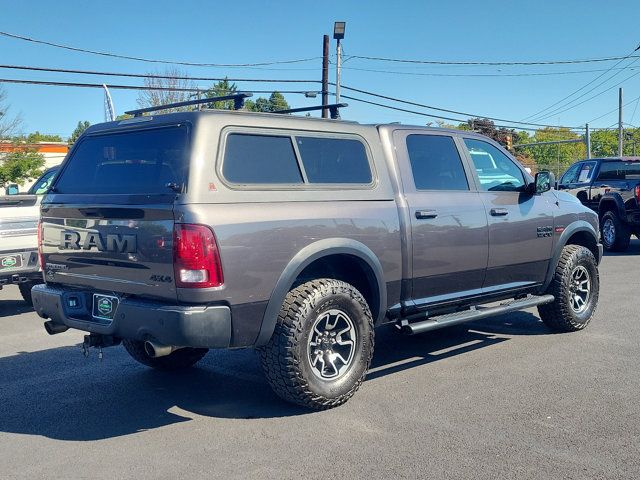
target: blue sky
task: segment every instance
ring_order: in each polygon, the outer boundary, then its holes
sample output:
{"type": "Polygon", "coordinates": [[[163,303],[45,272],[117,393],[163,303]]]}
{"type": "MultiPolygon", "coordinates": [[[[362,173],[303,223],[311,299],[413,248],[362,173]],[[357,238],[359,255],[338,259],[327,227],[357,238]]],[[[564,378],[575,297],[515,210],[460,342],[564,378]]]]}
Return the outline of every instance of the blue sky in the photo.
{"type": "MultiPolygon", "coordinates": [[[[640,5],[632,0],[615,2],[615,7],[596,0],[576,0],[524,2],[494,1],[333,1],[211,2],[188,0],[125,1],[95,2],[80,1],[0,0],[0,30],[58,43],[126,55],[195,62],[242,63],[321,56],[322,34],[331,33],[335,19],[347,21],[344,54],[447,61],[524,61],[577,59],[626,55],[639,44],[640,5]]],[[[519,120],[555,102],[596,77],[600,72],[563,75],[515,77],[444,77],[367,72],[355,69],[381,70],[412,73],[467,74],[489,74],[559,72],[608,68],[616,62],[534,67],[505,67],[417,66],[350,59],[344,65],[342,84],[435,106],[496,117],[519,120]]],[[[79,120],[103,121],[103,95],[99,89],[87,89],[4,84],[14,113],[21,113],[24,130],[69,135],[79,120]]],[[[7,64],[138,73],[158,71],[164,66],[72,52],[0,37],[0,63],[7,64]]],[[[320,79],[321,62],[317,61],[258,69],[182,67],[190,76],[320,79]]],[[[580,125],[617,107],[617,87],[580,106],[545,119],[542,123],[580,125]]],[[[428,123],[431,119],[345,100],[350,104],[342,118],[364,122],[428,123]]],[[[0,78],[131,84],[140,84],[142,80],[0,69],[0,78]]],[[[640,59],[635,70],[628,68],[588,96],[596,93],[635,73],[639,75],[624,82],[626,102],[640,96],[640,59]]],[[[117,113],[135,107],[137,92],[114,90],[112,94],[117,113]]],[[[294,107],[320,102],[293,93],[286,98],[294,107]]],[[[626,107],[625,122],[640,124],[640,108],[631,121],[635,102],[626,107]]],[[[608,127],[617,120],[616,112],[594,122],[591,126],[608,127]]],[[[279,89],[317,89],[313,83],[302,86],[274,85],[279,89]]],[[[240,89],[265,89],[263,84],[241,83],[240,89]]]]}

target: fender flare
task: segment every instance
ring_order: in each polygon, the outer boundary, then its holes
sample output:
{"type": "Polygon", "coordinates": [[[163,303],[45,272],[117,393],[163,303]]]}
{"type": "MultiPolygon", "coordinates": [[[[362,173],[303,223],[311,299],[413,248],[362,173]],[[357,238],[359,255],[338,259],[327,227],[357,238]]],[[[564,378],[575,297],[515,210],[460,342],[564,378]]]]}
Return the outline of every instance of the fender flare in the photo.
{"type": "Polygon", "coordinates": [[[616,207],[618,216],[622,221],[626,221],[626,212],[624,203],[621,196],[618,194],[609,193],[602,196],[598,208],[599,220],[601,220],[605,210],[602,207],[603,203],[608,203],[606,204],[614,203],[616,207]]]}
{"type": "Polygon", "coordinates": [[[256,341],[255,346],[265,345],[271,337],[276,326],[277,316],[286,296],[298,275],[309,265],[313,262],[324,257],[337,254],[347,254],[363,260],[371,269],[377,282],[378,292],[378,318],[374,319],[376,326],[384,316],[387,308],[386,289],[382,267],[378,258],[367,246],[355,240],[343,238],[332,238],[317,241],[300,250],[290,261],[280,276],[272,292],[263,317],[261,327],[256,341]]]}
{"type": "MultiPolygon", "coordinates": [[[[593,236],[598,245],[598,234],[593,225],[583,220],[577,220],[568,225],[558,239],[555,245],[553,255],[549,265],[542,291],[546,291],[553,278],[554,273],[563,249],[570,237],[579,232],[587,232],[593,236]]],[[[599,262],[600,258],[595,259],[599,262]]]]}

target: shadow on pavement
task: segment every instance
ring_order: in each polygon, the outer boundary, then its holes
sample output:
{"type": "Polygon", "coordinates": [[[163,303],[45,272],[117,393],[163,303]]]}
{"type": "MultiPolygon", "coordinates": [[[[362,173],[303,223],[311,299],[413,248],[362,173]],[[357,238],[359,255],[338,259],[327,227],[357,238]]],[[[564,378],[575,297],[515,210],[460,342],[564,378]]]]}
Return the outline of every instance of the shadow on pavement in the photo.
{"type": "Polygon", "coordinates": [[[29,312],[33,312],[33,308],[23,300],[0,300],[0,318],[13,316],[18,315],[29,312]]]}
{"type": "MultiPolygon", "coordinates": [[[[226,351],[211,351],[197,367],[180,373],[169,373],[150,370],[135,363],[121,347],[105,349],[102,363],[93,352],[87,360],[81,355],[79,346],[68,346],[0,358],[0,431],[32,435],[39,435],[62,440],[89,441],[121,436],[191,420],[194,415],[222,418],[270,418],[309,414],[308,410],[291,405],[281,400],[271,391],[262,374],[257,353],[252,350],[226,351]]],[[[459,327],[446,329],[419,336],[406,337],[385,326],[377,331],[376,351],[368,379],[373,379],[507,341],[510,335],[536,335],[549,333],[536,317],[525,311],[459,327]]]]}

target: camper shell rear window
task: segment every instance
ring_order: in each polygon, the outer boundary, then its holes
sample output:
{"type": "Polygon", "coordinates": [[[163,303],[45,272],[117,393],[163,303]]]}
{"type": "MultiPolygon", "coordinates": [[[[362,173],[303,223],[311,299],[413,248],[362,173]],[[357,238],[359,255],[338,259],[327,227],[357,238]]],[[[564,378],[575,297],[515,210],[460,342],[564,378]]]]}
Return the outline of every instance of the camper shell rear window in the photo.
{"type": "Polygon", "coordinates": [[[182,190],[187,178],[189,155],[189,128],[185,125],[170,126],[117,132],[107,132],[85,136],[73,150],[54,185],[55,193],[64,194],[164,194],[182,190]]]}

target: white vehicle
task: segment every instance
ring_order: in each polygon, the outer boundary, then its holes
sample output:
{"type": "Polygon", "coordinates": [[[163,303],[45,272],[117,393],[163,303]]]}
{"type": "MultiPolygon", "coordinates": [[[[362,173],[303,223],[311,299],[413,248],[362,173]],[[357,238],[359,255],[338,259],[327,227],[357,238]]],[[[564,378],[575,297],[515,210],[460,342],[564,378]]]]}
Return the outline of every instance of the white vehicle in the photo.
{"type": "Polygon", "coordinates": [[[35,284],[42,283],[42,274],[39,265],[37,231],[38,227],[40,203],[42,196],[47,190],[59,168],[55,167],[46,171],[30,189],[25,195],[17,193],[4,196],[0,196],[0,289],[9,284],[17,284],[25,301],[31,304],[31,289],[35,284]]]}

